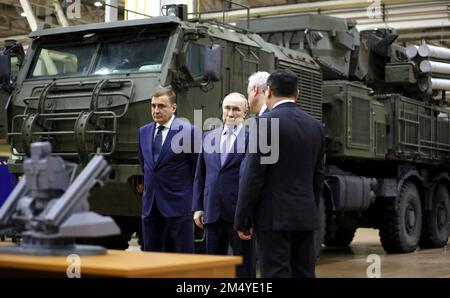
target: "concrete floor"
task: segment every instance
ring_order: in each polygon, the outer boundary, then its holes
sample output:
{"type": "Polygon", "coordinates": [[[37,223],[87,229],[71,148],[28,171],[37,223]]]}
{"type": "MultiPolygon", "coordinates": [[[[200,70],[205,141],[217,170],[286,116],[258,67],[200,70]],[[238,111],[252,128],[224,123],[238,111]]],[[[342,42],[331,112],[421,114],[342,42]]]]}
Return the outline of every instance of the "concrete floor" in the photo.
{"type": "MultiPolygon", "coordinates": [[[[378,234],[378,230],[361,228],[357,230],[354,240],[349,248],[339,249],[324,248],[317,263],[316,270],[317,277],[328,278],[350,277],[361,278],[366,278],[368,269],[370,274],[379,273],[379,277],[450,277],[450,243],[445,248],[437,249],[416,250],[415,252],[406,254],[386,254],[381,245],[378,234]],[[378,255],[380,263],[378,272],[374,260],[378,256],[370,256],[374,254],[378,255]]],[[[140,251],[137,241],[134,237],[130,242],[130,246],[126,251],[140,251]]]]}
{"type": "Polygon", "coordinates": [[[375,264],[373,259],[378,258],[370,255],[375,254],[379,256],[380,263],[379,272],[381,277],[450,277],[450,245],[439,249],[432,249],[416,250],[415,252],[406,254],[386,254],[381,245],[378,234],[378,230],[370,229],[358,229],[354,239],[349,248],[343,249],[335,249],[325,248],[322,252],[316,267],[316,273],[318,277],[357,277],[366,278],[369,265],[369,273],[373,273],[375,264]]]}
{"type": "MultiPolygon", "coordinates": [[[[370,229],[358,229],[354,239],[349,248],[341,249],[324,248],[317,263],[316,270],[317,277],[328,278],[351,277],[362,278],[366,278],[369,270],[369,274],[378,273],[380,277],[446,277],[450,278],[450,244],[443,248],[435,249],[416,250],[415,252],[406,254],[386,254],[383,249],[379,241],[378,230],[370,229]],[[378,268],[373,260],[378,258],[379,262],[378,268]]],[[[127,251],[141,251],[136,238],[133,237],[129,243],[130,245],[127,251]]],[[[0,242],[0,245],[7,245],[10,240],[5,242],[0,242]]]]}

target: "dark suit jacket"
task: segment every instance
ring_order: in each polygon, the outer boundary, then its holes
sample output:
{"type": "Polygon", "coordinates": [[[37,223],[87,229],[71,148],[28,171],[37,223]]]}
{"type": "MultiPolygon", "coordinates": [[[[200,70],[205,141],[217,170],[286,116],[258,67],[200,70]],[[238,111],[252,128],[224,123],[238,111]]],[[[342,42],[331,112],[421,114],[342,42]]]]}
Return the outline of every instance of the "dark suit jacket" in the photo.
{"type": "Polygon", "coordinates": [[[272,139],[270,132],[274,117],[279,119],[279,159],[275,164],[260,165],[260,157],[264,155],[260,153],[248,154],[248,160],[245,165],[244,172],[240,186],[235,221],[235,229],[244,230],[252,226],[251,217],[256,231],[305,231],[319,228],[317,204],[321,196],[324,176],[324,161],[325,141],[321,123],[305,112],[298,108],[295,103],[285,103],[276,107],[270,112],[258,118],[258,127],[261,127],[261,122],[268,121],[268,129],[264,132],[259,128],[259,133],[268,132],[268,140],[272,139]]]}
{"type": "MultiPolygon", "coordinates": [[[[239,173],[240,181],[243,176],[244,169],[246,166],[247,161],[250,155],[246,154],[243,159],[241,163],[240,171],[239,173]]],[[[261,116],[258,116],[254,119],[256,119],[262,116],[262,115],[266,114],[270,112],[270,111],[266,106],[266,108],[261,115],[261,116]]]]}
{"type": "Polygon", "coordinates": [[[148,216],[155,201],[157,203],[159,210],[164,217],[172,217],[191,216],[192,198],[192,188],[194,177],[195,169],[198,153],[194,153],[194,148],[195,144],[201,145],[193,141],[197,134],[192,125],[175,118],[163,144],[158,160],[154,162],[152,148],[154,137],[155,121],[139,128],[139,159],[142,170],[144,173],[144,186],[142,216],[148,216]],[[171,142],[175,136],[179,144],[187,146],[192,153],[174,153],[171,147],[171,142]]]}
{"type": "MultiPolygon", "coordinates": [[[[199,157],[197,165],[195,178],[194,182],[193,211],[204,210],[204,222],[207,224],[216,222],[220,217],[226,222],[233,223],[235,212],[238,192],[239,180],[239,171],[242,160],[245,154],[245,149],[248,139],[248,132],[244,126],[240,131],[233,145],[234,149],[233,153],[228,154],[227,158],[223,166],[221,166],[219,149],[214,152],[205,152],[208,150],[203,150],[199,157]]],[[[211,145],[216,146],[216,142],[220,142],[222,132],[224,128],[218,128],[205,135],[205,139],[209,136],[213,141],[211,145]]],[[[217,149],[221,146],[217,146],[217,149]]]]}

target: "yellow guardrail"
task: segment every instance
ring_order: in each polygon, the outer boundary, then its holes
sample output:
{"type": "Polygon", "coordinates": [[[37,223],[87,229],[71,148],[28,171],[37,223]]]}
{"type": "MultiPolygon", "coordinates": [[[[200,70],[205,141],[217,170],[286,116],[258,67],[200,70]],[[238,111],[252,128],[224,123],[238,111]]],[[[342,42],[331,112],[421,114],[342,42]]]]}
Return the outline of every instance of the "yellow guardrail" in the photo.
{"type": "Polygon", "coordinates": [[[10,147],[6,140],[2,139],[0,139],[0,158],[9,158],[11,155],[10,147]]]}

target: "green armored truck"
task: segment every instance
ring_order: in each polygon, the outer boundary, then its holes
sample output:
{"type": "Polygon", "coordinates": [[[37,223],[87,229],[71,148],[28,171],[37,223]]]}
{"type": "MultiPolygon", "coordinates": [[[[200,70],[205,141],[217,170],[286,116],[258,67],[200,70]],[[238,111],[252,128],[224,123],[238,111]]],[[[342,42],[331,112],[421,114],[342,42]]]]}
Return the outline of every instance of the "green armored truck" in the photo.
{"type": "MultiPolygon", "coordinates": [[[[395,32],[388,29],[358,32],[353,22],[325,16],[288,17],[252,20],[250,29],[258,34],[216,23],[187,22],[174,17],[161,17],[131,21],[39,30],[30,35],[32,40],[7,107],[8,140],[20,157],[26,155],[31,141],[50,141],[56,154],[83,166],[94,153],[105,155],[113,169],[107,184],[90,199],[91,206],[97,212],[113,216],[122,230],[122,236],[111,241],[108,247],[125,248],[131,234],[138,231],[143,181],[137,158],[137,132],[139,127],[150,121],[150,95],[157,87],[171,85],[177,92],[177,115],[202,124],[207,117],[221,117],[221,101],[228,92],[237,91],[245,94],[248,76],[258,70],[290,69],[298,75],[300,95],[297,105],[323,122],[327,140],[327,173],[321,210],[322,228],[317,239],[329,246],[349,246],[358,227],[372,227],[380,229],[381,242],[387,252],[408,252],[420,247],[443,247],[448,241],[450,210],[449,186],[450,122],[445,93],[447,73],[420,70],[423,61],[444,63],[445,53],[406,56],[406,48],[397,45],[395,32]],[[203,119],[195,119],[194,110],[201,110],[203,119]]],[[[9,162],[10,171],[21,174],[21,159],[9,162]]]]}
{"type": "MultiPolygon", "coordinates": [[[[378,229],[382,245],[388,253],[401,253],[414,251],[417,247],[428,248],[444,247],[447,243],[450,230],[450,126],[448,102],[446,91],[450,90],[450,50],[425,44],[405,48],[396,42],[397,36],[394,30],[386,28],[358,32],[353,21],[321,15],[305,15],[301,16],[252,20],[249,29],[259,34],[267,41],[310,56],[319,64],[323,74],[322,97],[322,119],[326,135],[326,184],[323,198],[326,208],[326,221],[324,243],[328,246],[349,246],[358,227],[372,227],[378,229]]],[[[310,106],[306,106],[305,111],[314,112],[310,106]]],[[[247,26],[242,23],[237,26],[247,26]]]]}
{"type": "MultiPolygon", "coordinates": [[[[158,87],[171,85],[177,93],[177,115],[202,124],[209,117],[222,117],[221,100],[230,92],[246,92],[248,77],[257,70],[273,71],[278,68],[291,68],[301,77],[302,103],[311,107],[310,111],[320,118],[322,107],[322,76],[319,65],[307,54],[274,45],[265,41],[258,34],[250,34],[236,28],[228,28],[220,24],[187,22],[174,17],[156,17],[147,19],[39,30],[29,35],[33,40],[28,50],[7,108],[9,142],[19,157],[27,155],[31,143],[35,141],[51,141],[54,154],[81,165],[86,164],[92,154],[101,154],[106,157],[113,170],[106,185],[89,199],[91,208],[97,212],[114,217],[122,231],[122,236],[109,241],[106,246],[126,249],[131,234],[138,231],[140,221],[141,195],[143,188],[143,175],[138,164],[138,128],[151,121],[150,106],[150,96],[158,87]],[[194,119],[194,110],[201,110],[203,119],[194,119]]],[[[9,162],[10,171],[18,174],[22,173],[22,163],[19,159],[9,162]]]]}

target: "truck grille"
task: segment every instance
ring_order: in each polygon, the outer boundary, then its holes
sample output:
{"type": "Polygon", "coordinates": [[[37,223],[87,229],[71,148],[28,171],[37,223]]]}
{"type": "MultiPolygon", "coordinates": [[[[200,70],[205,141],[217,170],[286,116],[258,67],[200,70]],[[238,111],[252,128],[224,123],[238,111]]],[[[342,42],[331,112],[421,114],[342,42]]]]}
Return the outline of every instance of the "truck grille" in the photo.
{"type": "Polygon", "coordinates": [[[355,144],[366,145],[370,145],[370,101],[358,98],[359,97],[352,97],[351,116],[351,129],[352,143],[355,144]]]}
{"type": "Polygon", "coordinates": [[[310,114],[317,119],[320,120],[322,119],[322,75],[320,70],[312,69],[304,67],[285,61],[280,60],[278,65],[278,69],[288,69],[292,71],[297,75],[298,79],[298,87],[300,94],[297,104],[301,109],[310,114]]]}

